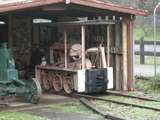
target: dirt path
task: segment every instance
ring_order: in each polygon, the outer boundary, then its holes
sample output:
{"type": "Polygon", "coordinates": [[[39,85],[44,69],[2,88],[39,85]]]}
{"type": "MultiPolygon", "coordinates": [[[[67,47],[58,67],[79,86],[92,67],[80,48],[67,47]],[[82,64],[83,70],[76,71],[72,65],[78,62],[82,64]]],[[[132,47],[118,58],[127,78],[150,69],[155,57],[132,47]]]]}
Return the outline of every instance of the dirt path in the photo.
{"type": "Polygon", "coordinates": [[[20,111],[23,112],[28,113],[33,115],[42,116],[40,117],[45,117],[51,120],[98,120],[100,119],[93,117],[95,116],[89,116],[82,114],[78,113],[64,112],[49,108],[42,108],[38,109],[34,109],[25,111],[20,111]]]}
{"type": "Polygon", "coordinates": [[[71,98],[67,97],[58,95],[46,94],[44,95],[43,95],[41,100],[39,104],[36,105],[24,103],[25,102],[18,102],[16,101],[10,102],[10,107],[1,111],[12,112],[19,112],[26,113],[42,117],[48,118],[50,120],[102,120],[96,117],[98,116],[84,114],[73,112],[64,112],[60,110],[56,110],[58,109],[47,107],[50,105],[52,105],[62,103],[72,102],[76,102],[78,100],[71,98]]]}

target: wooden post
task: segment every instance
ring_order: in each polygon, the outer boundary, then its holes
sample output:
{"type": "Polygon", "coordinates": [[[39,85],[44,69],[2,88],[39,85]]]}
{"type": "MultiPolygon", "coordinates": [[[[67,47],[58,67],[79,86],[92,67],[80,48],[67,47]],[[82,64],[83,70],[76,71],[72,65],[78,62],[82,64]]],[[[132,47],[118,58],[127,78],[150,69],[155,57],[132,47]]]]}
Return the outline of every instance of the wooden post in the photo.
{"type": "MultiPolygon", "coordinates": [[[[121,61],[121,56],[117,54],[116,53],[115,60],[115,70],[116,68],[115,73],[115,81],[116,85],[115,86],[116,90],[122,90],[122,80],[121,77],[122,79],[121,75],[121,71],[120,73],[121,69],[121,63],[120,59],[121,61]]],[[[120,23],[116,23],[115,28],[115,47],[118,48],[122,48],[120,47],[121,45],[121,34],[120,23]]]]}
{"type": "Polygon", "coordinates": [[[68,68],[68,64],[67,55],[67,48],[68,50],[67,45],[67,33],[65,28],[64,30],[64,44],[65,50],[64,48],[65,52],[64,50],[65,54],[65,68],[68,68]]]}
{"type": "Polygon", "coordinates": [[[144,48],[144,37],[142,37],[140,41],[140,64],[144,64],[145,63],[145,59],[144,48]]]}
{"type": "Polygon", "coordinates": [[[85,26],[81,26],[81,35],[82,49],[82,69],[85,69],[85,26]]]}
{"type": "Polygon", "coordinates": [[[134,67],[134,59],[133,61],[134,56],[133,45],[134,45],[133,41],[134,43],[133,36],[134,20],[130,19],[128,22],[128,40],[127,45],[128,43],[127,47],[128,45],[128,53],[127,51],[128,56],[127,54],[128,58],[127,57],[128,61],[128,70],[127,68],[128,74],[128,90],[130,91],[134,90],[134,74],[133,73],[134,69],[133,71],[134,67]]]}
{"type": "Polygon", "coordinates": [[[123,90],[127,90],[127,86],[128,76],[128,66],[127,68],[128,64],[127,57],[128,59],[127,52],[127,47],[128,49],[127,44],[127,37],[128,39],[127,35],[127,31],[128,33],[127,28],[127,20],[123,20],[122,25],[122,42],[123,46],[122,44],[123,54],[123,63],[122,61],[123,67],[123,86],[122,84],[123,90]]]}
{"type": "Polygon", "coordinates": [[[110,67],[110,25],[107,25],[107,66],[110,67]]]}

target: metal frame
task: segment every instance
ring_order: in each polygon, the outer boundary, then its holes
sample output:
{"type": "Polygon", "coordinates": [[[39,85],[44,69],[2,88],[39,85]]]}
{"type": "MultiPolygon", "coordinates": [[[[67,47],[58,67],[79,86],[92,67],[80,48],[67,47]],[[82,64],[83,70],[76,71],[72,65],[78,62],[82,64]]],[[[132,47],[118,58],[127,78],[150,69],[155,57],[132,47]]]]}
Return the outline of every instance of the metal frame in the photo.
{"type": "Polygon", "coordinates": [[[157,49],[156,51],[157,42],[156,44],[157,39],[156,41],[157,37],[156,39],[157,36],[156,31],[157,31],[156,26],[157,28],[156,23],[156,14],[157,10],[160,6],[160,1],[156,6],[154,10],[154,16],[153,14],[154,18],[154,78],[156,81],[157,69],[156,71],[157,67],[156,63],[157,65],[156,61],[157,53],[156,54],[157,49]]]}
{"type": "MultiPolygon", "coordinates": [[[[64,22],[60,22],[48,24],[50,26],[64,26],[64,27],[66,26],[79,25],[81,29],[81,36],[82,52],[82,69],[85,69],[85,44],[86,40],[85,42],[85,30],[87,25],[107,25],[107,33],[109,37],[110,26],[109,25],[114,24],[119,21],[107,20],[88,20],[86,21],[80,21],[64,22]]],[[[68,55],[67,50],[67,31],[65,27],[64,30],[64,44],[65,60],[65,68],[66,70],[68,66],[67,53],[68,55]]],[[[105,46],[107,47],[107,56],[109,57],[107,61],[108,61],[108,64],[104,66],[107,66],[105,67],[110,66],[110,61],[109,63],[110,59],[109,61],[110,57],[110,45],[105,46]]],[[[110,41],[108,36],[107,38],[107,42],[109,42],[110,41]]]]}
{"type": "Polygon", "coordinates": [[[45,25],[50,26],[66,26],[77,25],[81,26],[82,25],[88,25],[86,26],[91,25],[104,25],[115,24],[117,24],[115,23],[120,21],[110,20],[86,20],[82,21],[76,21],[62,22],[51,23],[47,24],[49,23],[44,23],[45,25]]]}

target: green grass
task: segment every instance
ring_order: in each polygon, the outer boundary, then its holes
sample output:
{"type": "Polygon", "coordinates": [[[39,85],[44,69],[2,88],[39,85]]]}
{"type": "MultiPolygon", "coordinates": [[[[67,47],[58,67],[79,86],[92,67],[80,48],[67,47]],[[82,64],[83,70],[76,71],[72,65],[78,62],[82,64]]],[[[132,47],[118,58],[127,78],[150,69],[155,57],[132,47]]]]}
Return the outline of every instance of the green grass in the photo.
{"type": "Polygon", "coordinates": [[[16,112],[0,112],[0,120],[48,120],[50,119],[40,117],[38,116],[34,116],[29,114],[16,112]]]}
{"type": "MultiPolygon", "coordinates": [[[[145,64],[152,65],[154,64],[154,57],[152,56],[145,56],[145,64]]],[[[135,64],[140,64],[140,56],[139,55],[135,55],[135,64]]],[[[156,57],[156,63],[160,65],[160,57],[156,57]]]]}
{"type": "MultiPolygon", "coordinates": [[[[93,103],[97,106],[103,108],[103,110],[109,112],[113,113],[118,116],[123,117],[126,119],[142,120],[159,120],[160,118],[160,112],[155,112],[157,111],[143,109],[129,106],[118,105],[118,104],[100,101],[94,101],[93,103]]],[[[118,97],[114,98],[115,99],[118,101],[119,99],[116,98],[118,97]]],[[[143,104],[143,102],[140,103],[143,104]]],[[[130,102],[132,102],[131,100],[130,102]]]]}
{"type": "MultiPolygon", "coordinates": [[[[140,40],[142,36],[143,37],[144,37],[145,40],[149,40],[150,41],[154,40],[154,34],[152,30],[147,30],[152,32],[145,33],[143,29],[144,28],[138,27],[136,26],[134,29],[134,39],[136,40],[140,40]]],[[[156,36],[157,40],[160,40],[160,34],[157,34],[156,36]]]]}
{"type": "Polygon", "coordinates": [[[144,105],[148,107],[151,107],[160,108],[160,102],[151,102],[137,99],[124,97],[109,95],[111,96],[108,96],[102,97],[110,100],[113,100],[121,102],[128,103],[132,104],[132,103],[137,105],[141,105],[143,102],[143,106],[144,105]]]}
{"type": "Polygon", "coordinates": [[[68,103],[63,103],[57,104],[49,105],[50,108],[53,108],[61,110],[65,112],[73,112],[84,113],[91,114],[90,110],[89,112],[87,108],[83,106],[78,102],[70,102],[68,103]]]}
{"type": "Polygon", "coordinates": [[[156,80],[156,82],[154,78],[149,79],[151,80],[136,79],[135,84],[135,88],[140,91],[141,91],[147,95],[151,97],[153,97],[159,99],[160,99],[160,78],[158,75],[156,80]]]}
{"type": "Polygon", "coordinates": [[[63,103],[50,105],[47,107],[51,108],[66,112],[72,112],[79,113],[91,116],[93,116],[97,118],[101,118],[102,117],[96,114],[85,106],[83,105],[78,101],[76,102],[63,103]]]}
{"type": "MultiPolygon", "coordinates": [[[[143,109],[129,106],[125,106],[113,103],[106,102],[102,101],[95,101],[92,103],[96,104],[96,106],[102,107],[104,111],[107,111],[115,114],[119,116],[123,117],[127,119],[140,120],[160,120],[160,112],[158,112],[151,110],[143,109]]],[[[155,85],[153,81],[155,79],[151,78],[151,80],[136,79],[135,85],[136,89],[136,91],[127,93],[130,95],[137,96],[144,96],[157,99],[160,100],[160,85],[155,85]]],[[[104,98],[112,100],[119,101],[127,103],[135,104],[140,105],[144,105],[148,107],[160,108],[160,102],[153,102],[141,100],[130,98],[123,97],[119,96],[109,95],[111,96],[105,96],[102,98],[104,98]]],[[[159,81],[160,81],[160,77],[157,76],[158,80],[159,81]]]]}
{"type": "MultiPolygon", "coordinates": [[[[128,106],[118,105],[118,104],[100,101],[95,101],[92,103],[96,104],[96,106],[102,107],[104,110],[115,114],[119,116],[123,117],[127,119],[140,120],[160,120],[160,112],[155,111],[151,110],[144,109],[128,106]]],[[[151,80],[136,79],[135,84],[136,91],[132,92],[128,92],[129,95],[138,96],[144,96],[160,100],[160,76],[157,76],[157,81],[154,81],[154,78],[149,79],[151,80]]],[[[150,107],[160,108],[160,102],[152,102],[141,100],[130,98],[123,97],[119,96],[115,96],[112,95],[103,97],[111,100],[119,101],[127,103],[131,103],[139,105],[144,105],[150,107]]]]}
{"type": "MultiPolygon", "coordinates": [[[[97,101],[92,101],[95,106],[100,107],[105,111],[108,112],[114,113],[115,115],[123,117],[127,119],[140,120],[160,120],[160,112],[158,112],[151,110],[144,109],[128,106],[119,105],[114,103],[107,102],[101,101],[99,101],[95,100],[97,101]]],[[[130,95],[141,96],[146,96],[151,97],[156,99],[160,99],[160,86],[155,85],[152,78],[151,80],[147,80],[137,79],[135,83],[135,86],[137,91],[127,93],[130,95]]],[[[62,111],[67,112],[75,112],[91,116],[93,115],[96,116],[94,112],[87,108],[79,102],[77,101],[78,102],[73,102],[57,104],[50,105],[47,107],[62,111]]],[[[152,102],[135,99],[118,96],[114,96],[112,95],[108,96],[109,95],[105,96],[102,98],[107,98],[107,99],[119,101],[123,102],[132,103],[140,105],[144,105],[150,107],[160,108],[160,102],[152,102]]],[[[159,81],[160,81],[160,77],[157,77],[159,81]]],[[[99,118],[101,117],[99,116],[98,116],[99,118]]]]}
{"type": "MultiPolygon", "coordinates": [[[[134,29],[134,36],[135,40],[140,40],[141,37],[145,36],[145,34],[143,30],[142,29],[137,27],[137,28],[134,29]]],[[[149,39],[147,38],[145,37],[145,39],[149,39]]],[[[152,37],[152,39],[153,39],[153,38],[152,37]]]]}

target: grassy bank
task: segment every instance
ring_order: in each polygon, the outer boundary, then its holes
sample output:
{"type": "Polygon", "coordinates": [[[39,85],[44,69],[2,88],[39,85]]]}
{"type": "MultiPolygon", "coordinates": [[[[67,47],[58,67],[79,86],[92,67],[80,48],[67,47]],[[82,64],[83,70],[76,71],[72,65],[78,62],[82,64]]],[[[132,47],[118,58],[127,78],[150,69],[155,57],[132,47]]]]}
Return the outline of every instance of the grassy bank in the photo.
{"type": "Polygon", "coordinates": [[[0,112],[0,120],[48,120],[50,119],[39,117],[40,116],[36,116],[24,113],[14,112],[0,112]]]}

